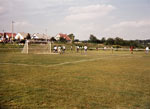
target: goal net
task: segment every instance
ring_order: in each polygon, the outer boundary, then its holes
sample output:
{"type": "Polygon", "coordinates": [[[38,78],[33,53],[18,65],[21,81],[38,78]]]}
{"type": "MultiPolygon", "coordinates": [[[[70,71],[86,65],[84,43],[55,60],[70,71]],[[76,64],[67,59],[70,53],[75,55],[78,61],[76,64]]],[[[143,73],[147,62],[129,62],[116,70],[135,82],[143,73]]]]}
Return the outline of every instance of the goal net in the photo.
{"type": "Polygon", "coordinates": [[[22,53],[26,53],[26,54],[30,53],[37,54],[50,54],[51,52],[51,43],[47,41],[38,41],[30,40],[32,41],[27,40],[25,43],[24,47],[23,48],[22,53]]]}

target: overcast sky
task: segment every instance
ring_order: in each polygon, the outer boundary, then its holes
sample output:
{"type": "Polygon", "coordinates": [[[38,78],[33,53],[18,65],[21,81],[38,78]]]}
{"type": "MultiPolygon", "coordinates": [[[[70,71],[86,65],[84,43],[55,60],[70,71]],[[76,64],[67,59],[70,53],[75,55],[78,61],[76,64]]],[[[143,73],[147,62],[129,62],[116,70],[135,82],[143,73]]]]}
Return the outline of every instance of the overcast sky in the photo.
{"type": "Polygon", "coordinates": [[[11,20],[15,21],[14,26],[14,32],[28,32],[32,34],[35,33],[46,33],[47,28],[47,32],[50,36],[54,36],[59,33],[65,33],[69,34],[71,33],[75,34],[76,38],[81,40],[85,40],[89,39],[90,34],[94,35],[98,38],[106,37],[106,38],[110,37],[114,38],[115,37],[120,37],[126,39],[150,39],[150,0],[0,0],[0,32],[4,30],[11,33],[11,20]]]}

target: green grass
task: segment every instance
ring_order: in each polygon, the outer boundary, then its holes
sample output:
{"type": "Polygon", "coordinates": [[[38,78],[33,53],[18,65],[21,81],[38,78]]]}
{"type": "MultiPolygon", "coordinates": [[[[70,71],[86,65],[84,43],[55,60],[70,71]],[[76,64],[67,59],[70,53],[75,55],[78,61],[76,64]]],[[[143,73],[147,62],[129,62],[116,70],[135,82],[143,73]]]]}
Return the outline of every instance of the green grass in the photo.
{"type": "Polygon", "coordinates": [[[47,55],[31,54],[27,55],[16,52],[2,52],[1,50],[0,55],[0,104],[1,108],[22,108],[27,109],[44,108],[67,109],[101,109],[105,108],[132,109],[150,109],[150,54],[146,54],[143,52],[136,52],[132,55],[129,51],[114,51],[114,54],[111,54],[111,51],[89,51],[87,55],[79,53],[72,53],[68,52],[62,55],[47,55]],[[71,62],[67,64],[58,65],[61,63],[69,62],[71,62]],[[78,62],[81,60],[85,60],[87,61],[78,62]],[[6,63],[8,64],[1,64],[6,63]]]}

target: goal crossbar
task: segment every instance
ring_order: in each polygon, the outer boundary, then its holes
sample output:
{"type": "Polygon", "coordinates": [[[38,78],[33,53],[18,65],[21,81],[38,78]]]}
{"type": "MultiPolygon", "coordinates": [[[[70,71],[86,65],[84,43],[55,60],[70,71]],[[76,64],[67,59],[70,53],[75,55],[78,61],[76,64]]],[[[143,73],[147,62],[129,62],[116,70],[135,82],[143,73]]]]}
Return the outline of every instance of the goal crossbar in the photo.
{"type": "Polygon", "coordinates": [[[39,41],[29,40],[31,41],[28,40],[27,39],[23,48],[22,53],[29,54],[29,53],[38,54],[51,54],[51,42],[47,41],[39,41]]]}

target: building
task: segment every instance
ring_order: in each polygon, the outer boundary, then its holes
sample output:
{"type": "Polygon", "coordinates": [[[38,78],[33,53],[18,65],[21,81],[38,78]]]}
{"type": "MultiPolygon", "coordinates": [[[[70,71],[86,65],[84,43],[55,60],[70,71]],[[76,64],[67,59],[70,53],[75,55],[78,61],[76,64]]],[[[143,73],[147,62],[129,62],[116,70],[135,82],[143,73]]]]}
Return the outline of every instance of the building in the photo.
{"type": "Polygon", "coordinates": [[[17,33],[12,33],[14,34],[6,32],[4,33],[0,33],[0,42],[7,42],[11,41],[15,38],[16,34],[17,33]],[[13,36],[13,37],[12,38],[12,36],[13,36]]]}
{"type": "Polygon", "coordinates": [[[0,37],[3,37],[3,33],[0,33],[0,37]]]}
{"type": "Polygon", "coordinates": [[[5,31],[4,36],[5,38],[10,39],[15,39],[16,33],[12,33],[14,34],[6,32],[5,31]],[[13,36],[13,37],[12,38],[12,36],[13,36]]]}
{"type": "Polygon", "coordinates": [[[34,33],[31,37],[31,39],[44,40],[50,40],[50,37],[48,35],[44,34],[34,33]]]}
{"type": "Polygon", "coordinates": [[[19,32],[21,33],[17,33],[17,35],[15,37],[16,40],[23,40],[27,38],[28,34],[29,33],[19,32]]]}
{"type": "Polygon", "coordinates": [[[3,42],[4,38],[3,37],[3,33],[0,33],[0,42],[3,42]]]}
{"type": "Polygon", "coordinates": [[[65,39],[66,41],[70,42],[71,40],[67,34],[64,34],[60,33],[56,35],[55,38],[57,41],[60,40],[61,37],[65,39]]]}

